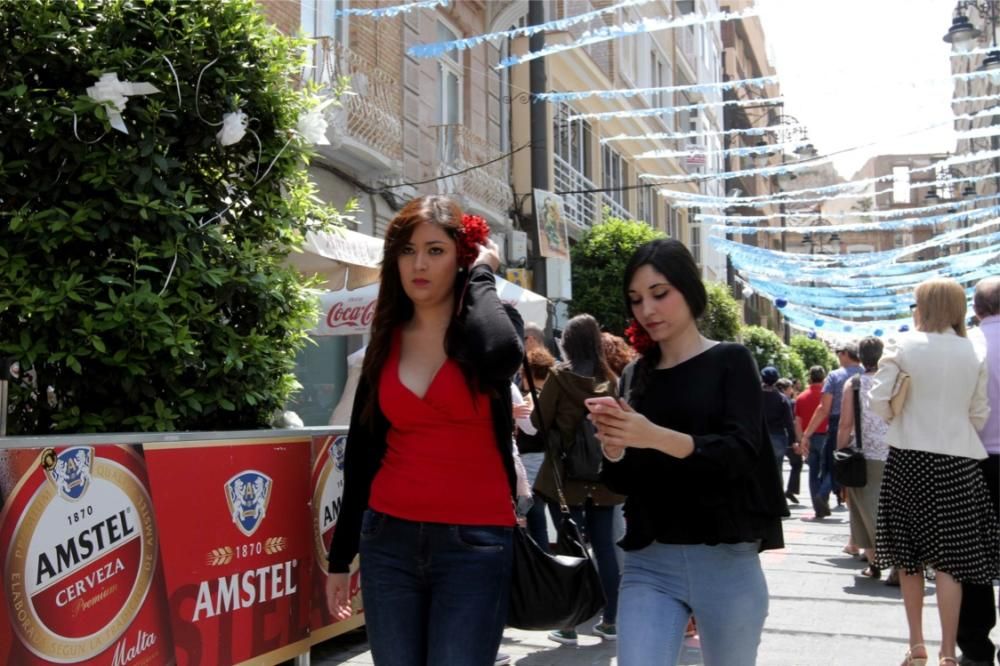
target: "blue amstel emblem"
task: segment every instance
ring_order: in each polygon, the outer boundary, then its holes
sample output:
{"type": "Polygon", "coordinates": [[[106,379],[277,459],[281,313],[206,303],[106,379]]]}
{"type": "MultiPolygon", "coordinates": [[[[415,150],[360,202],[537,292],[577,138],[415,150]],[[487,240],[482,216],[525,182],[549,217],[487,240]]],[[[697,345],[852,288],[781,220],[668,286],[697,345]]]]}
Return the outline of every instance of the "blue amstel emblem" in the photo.
{"type": "Polygon", "coordinates": [[[335,438],[328,448],[327,452],[333,462],[335,469],[339,472],[343,472],[345,461],[345,454],[347,437],[342,435],[335,438]]]}
{"type": "Polygon", "coordinates": [[[54,466],[48,472],[49,479],[56,487],[60,496],[69,501],[77,501],[86,493],[91,481],[91,469],[93,461],[93,449],[89,447],[72,447],[65,450],[58,455],[54,466]]]}
{"type": "Polygon", "coordinates": [[[271,493],[272,479],[266,475],[256,470],[245,470],[232,477],[225,485],[226,497],[232,519],[239,530],[246,536],[251,536],[259,527],[265,516],[271,493]]]}

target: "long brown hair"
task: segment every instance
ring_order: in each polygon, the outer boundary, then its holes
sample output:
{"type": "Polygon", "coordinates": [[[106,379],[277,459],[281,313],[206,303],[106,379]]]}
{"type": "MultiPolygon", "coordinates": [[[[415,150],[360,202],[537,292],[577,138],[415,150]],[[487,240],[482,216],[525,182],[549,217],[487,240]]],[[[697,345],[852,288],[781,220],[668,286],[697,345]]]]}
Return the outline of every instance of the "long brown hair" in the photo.
{"type": "MultiPolygon", "coordinates": [[[[390,352],[393,335],[400,325],[411,319],[414,313],[413,303],[404,291],[398,265],[398,258],[411,239],[416,227],[425,222],[437,225],[455,240],[461,226],[462,210],[452,199],[438,194],[414,198],[404,206],[391,221],[385,235],[379,292],[372,327],[371,338],[362,367],[362,373],[370,388],[368,401],[362,413],[362,420],[370,425],[374,412],[374,404],[377,399],[380,375],[390,352]]],[[[461,334],[457,320],[454,315],[446,333],[445,346],[448,356],[452,357],[455,342],[461,334]]],[[[456,277],[454,289],[457,304],[467,280],[467,272],[461,270],[456,277]]],[[[459,362],[466,379],[471,382],[471,371],[461,359],[454,359],[459,362]]]]}
{"type": "Polygon", "coordinates": [[[611,381],[616,381],[617,378],[609,366],[603,348],[600,328],[595,318],[588,314],[580,314],[570,319],[565,328],[561,340],[561,346],[564,354],[574,372],[579,374],[592,375],[598,382],[611,381]]]}

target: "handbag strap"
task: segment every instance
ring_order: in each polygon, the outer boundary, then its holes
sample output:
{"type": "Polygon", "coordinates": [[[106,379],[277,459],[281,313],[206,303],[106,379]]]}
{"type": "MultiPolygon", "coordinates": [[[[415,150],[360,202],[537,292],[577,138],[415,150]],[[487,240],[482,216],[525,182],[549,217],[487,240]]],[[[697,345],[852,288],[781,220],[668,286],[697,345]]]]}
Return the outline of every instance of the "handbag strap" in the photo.
{"type": "MultiPolygon", "coordinates": [[[[558,466],[555,462],[558,457],[555,451],[547,450],[551,457],[552,463],[553,478],[555,483],[559,504],[560,512],[568,516],[570,513],[568,505],[564,494],[562,481],[558,466]]],[[[530,368],[526,356],[522,363],[524,375],[527,380],[533,403],[537,409],[539,404],[538,395],[530,368]]],[[[546,449],[550,449],[551,445],[551,441],[548,435],[548,430],[543,415],[539,409],[538,414],[539,427],[546,449]]]]}
{"type": "Polygon", "coordinates": [[[854,407],[854,425],[856,444],[858,449],[863,449],[862,438],[862,409],[860,397],[861,375],[856,375],[852,380],[853,397],[854,407]]]}

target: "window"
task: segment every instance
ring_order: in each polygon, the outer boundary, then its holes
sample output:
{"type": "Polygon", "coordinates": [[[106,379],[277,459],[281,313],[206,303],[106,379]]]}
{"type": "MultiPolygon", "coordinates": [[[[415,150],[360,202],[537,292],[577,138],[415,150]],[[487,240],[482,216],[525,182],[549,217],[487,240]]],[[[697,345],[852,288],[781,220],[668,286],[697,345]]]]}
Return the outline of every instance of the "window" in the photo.
{"type": "MultiPolygon", "coordinates": [[[[500,95],[499,104],[500,126],[500,150],[505,153],[510,150],[511,116],[511,103],[512,97],[510,85],[510,68],[504,68],[499,71],[500,95]]],[[[506,60],[510,55],[510,38],[503,40],[500,49],[500,61],[506,60]]]]}
{"type": "Polygon", "coordinates": [[[701,229],[700,224],[692,224],[690,227],[690,250],[696,263],[700,265],[702,263],[701,252],[701,229]]]}
{"type": "Polygon", "coordinates": [[[303,0],[300,4],[300,20],[302,33],[309,37],[317,38],[315,43],[309,48],[305,49],[305,77],[321,84],[329,83],[346,70],[345,66],[340,57],[329,57],[336,53],[343,53],[342,49],[348,46],[349,30],[347,15],[338,15],[337,12],[349,8],[349,0],[303,0]],[[332,50],[329,55],[326,50],[332,50]]]}
{"type": "MultiPolygon", "coordinates": [[[[634,35],[616,41],[620,46],[621,59],[620,60],[620,73],[631,83],[635,84],[638,78],[637,73],[638,66],[637,45],[640,35],[634,35]]],[[[635,20],[627,10],[622,10],[620,17],[620,25],[633,22],[635,20]]]]}
{"type": "Polygon", "coordinates": [[[602,169],[603,183],[602,187],[607,189],[615,188],[611,191],[606,192],[607,196],[622,206],[626,206],[626,193],[622,188],[628,184],[628,164],[617,152],[605,145],[602,149],[602,169]]]}
{"type": "Polygon", "coordinates": [[[333,28],[330,34],[337,43],[347,47],[349,35],[348,25],[349,15],[343,14],[338,14],[339,11],[347,9],[349,4],[349,0],[319,0],[324,4],[332,4],[332,20],[333,28]]]}
{"type": "MultiPolygon", "coordinates": [[[[663,59],[658,51],[654,50],[650,52],[650,87],[659,88],[670,86],[670,70],[666,65],[663,59]]],[[[648,97],[648,101],[651,107],[656,108],[663,108],[672,105],[672,94],[665,91],[659,92],[651,93],[648,97]]],[[[666,114],[662,117],[666,120],[670,117],[666,114]]]]}
{"type": "MultiPolygon", "coordinates": [[[[459,60],[459,51],[452,50],[446,53],[439,61],[440,65],[439,78],[440,124],[459,124],[461,120],[462,86],[462,72],[459,60]]],[[[460,38],[459,34],[439,21],[437,25],[438,40],[443,41],[456,40],[460,38]]]]}
{"type": "Polygon", "coordinates": [[[678,239],[679,235],[678,211],[674,208],[668,205],[667,207],[666,226],[665,231],[670,238],[678,239]]]}
{"type": "Polygon", "coordinates": [[[892,170],[893,180],[893,204],[907,204],[911,203],[910,177],[910,172],[908,166],[894,166],[892,170]]]}
{"type": "Polygon", "coordinates": [[[581,173],[588,179],[592,178],[591,157],[592,132],[590,123],[582,120],[567,121],[575,112],[571,107],[565,104],[560,104],[554,115],[555,154],[577,171],[581,173]]]}
{"type": "Polygon", "coordinates": [[[638,219],[647,223],[653,228],[657,228],[657,195],[654,187],[647,186],[638,189],[638,219]]]}

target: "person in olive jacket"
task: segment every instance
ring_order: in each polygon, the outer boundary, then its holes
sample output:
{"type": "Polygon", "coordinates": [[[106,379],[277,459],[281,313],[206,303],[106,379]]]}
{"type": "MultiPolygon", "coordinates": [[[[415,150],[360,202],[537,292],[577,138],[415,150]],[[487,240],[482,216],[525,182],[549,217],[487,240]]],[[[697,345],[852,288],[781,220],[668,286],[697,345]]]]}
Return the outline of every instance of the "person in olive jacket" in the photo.
{"type": "MultiPolygon", "coordinates": [[[[592,316],[583,314],[572,318],[567,324],[560,343],[566,362],[550,370],[549,377],[539,397],[539,404],[532,416],[536,426],[543,422],[549,433],[550,441],[534,489],[548,501],[554,521],[559,522],[559,499],[553,474],[557,471],[563,482],[566,502],[575,521],[592,545],[607,602],[600,622],[593,628],[596,634],[607,640],[615,640],[617,635],[616,620],[620,572],[614,546],[614,507],[624,502],[624,497],[612,492],[600,481],[569,477],[561,456],[575,444],[579,431],[588,414],[584,399],[603,396],[615,397],[617,379],[608,366],[604,353],[599,326],[592,316]]],[[[578,642],[574,627],[550,633],[550,639],[572,646],[578,642]]]]}

